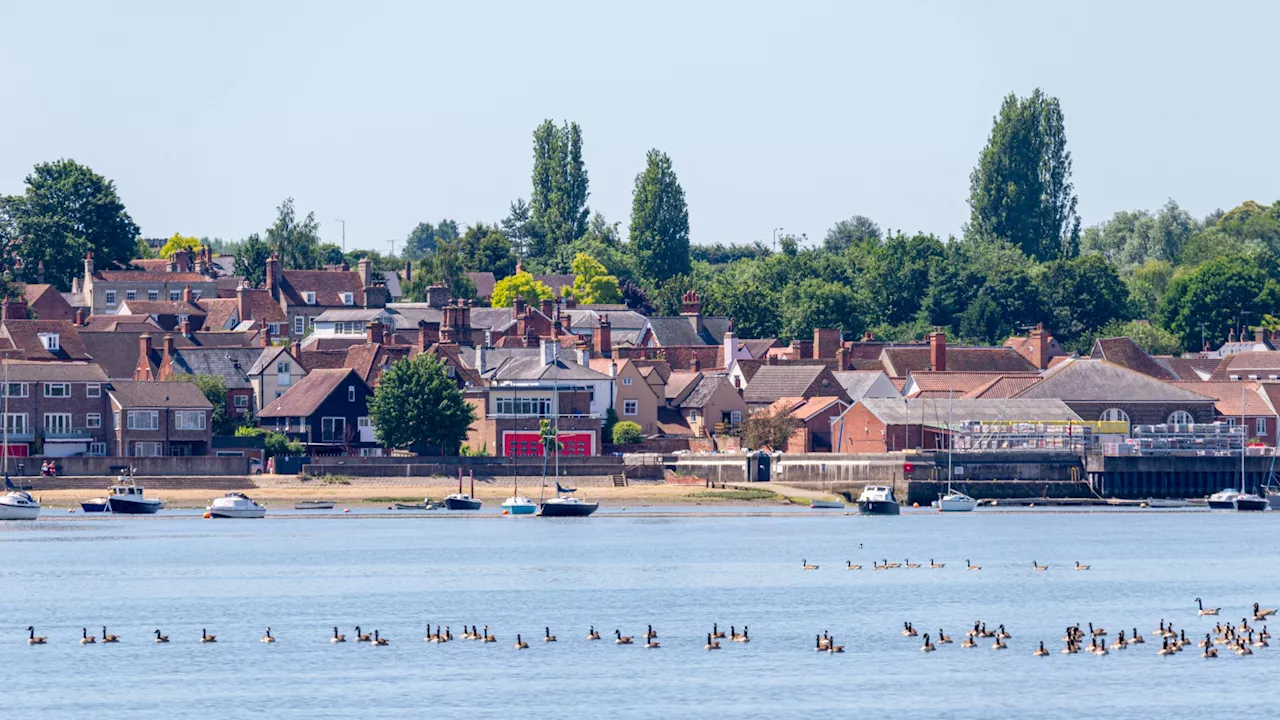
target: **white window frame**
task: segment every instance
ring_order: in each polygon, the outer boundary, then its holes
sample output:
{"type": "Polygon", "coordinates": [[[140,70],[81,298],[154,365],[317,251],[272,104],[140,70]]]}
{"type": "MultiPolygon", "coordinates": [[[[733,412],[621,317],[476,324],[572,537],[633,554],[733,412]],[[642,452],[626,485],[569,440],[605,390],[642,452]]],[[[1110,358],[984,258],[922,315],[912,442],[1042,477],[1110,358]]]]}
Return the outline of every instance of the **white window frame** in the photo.
{"type": "Polygon", "coordinates": [[[357,418],[357,426],[361,429],[371,427],[371,421],[369,416],[361,416],[357,418]]]}
{"type": "Polygon", "coordinates": [[[151,289],[147,291],[147,297],[149,301],[158,301],[160,291],[156,289],[151,289]]]}
{"type": "Polygon", "coordinates": [[[345,436],[346,424],[346,418],[341,416],[321,417],[321,434],[322,442],[342,442],[345,436]],[[328,435],[329,439],[325,440],[326,435],[323,430],[327,421],[334,431],[338,431],[340,425],[341,429],[336,435],[336,440],[334,432],[328,435]]]}
{"type": "Polygon", "coordinates": [[[126,301],[133,301],[137,299],[137,290],[126,290],[126,301]]]}
{"type": "Polygon", "coordinates": [[[239,394],[234,396],[234,406],[238,408],[247,408],[249,405],[249,398],[247,395],[239,394]]]}
{"type": "Polygon", "coordinates": [[[354,385],[348,385],[348,402],[356,402],[356,389],[354,385]]]}
{"type": "Polygon", "coordinates": [[[115,290],[109,290],[104,292],[104,302],[107,307],[112,307],[116,306],[117,295],[115,290]]]}
{"type": "Polygon", "coordinates": [[[1186,425],[1194,423],[1194,417],[1188,412],[1184,410],[1177,410],[1169,415],[1166,422],[1171,425],[1186,425]]]}
{"type": "Polygon", "coordinates": [[[133,457],[159,457],[163,456],[163,443],[159,441],[135,441],[133,457]],[[150,451],[152,452],[144,452],[144,450],[150,451]]]}
{"type": "Polygon", "coordinates": [[[101,428],[101,413],[86,413],[86,428],[93,429],[101,428]]]}
{"type": "Polygon", "coordinates": [[[202,289],[193,289],[192,292],[193,301],[201,298],[202,293],[202,289]]]}
{"type": "Polygon", "coordinates": [[[107,444],[104,442],[91,442],[89,445],[89,454],[105,456],[107,451],[107,444]]]}
{"type": "Polygon", "coordinates": [[[1265,417],[1257,417],[1255,420],[1255,435],[1260,437],[1265,435],[1267,431],[1267,427],[1266,426],[1267,422],[1265,417]]]}
{"type": "Polygon", "coordinates": [[[688,418],[691,422],[699,420],[699,411],[696,409],[690,409],[688,414],[688,418]]]}
{"type": "Polygon", "coordinates": [[[48,398],[54,398],[63,399],[71,397],[71,384],[64,382],[43,382],[43,397],[48,398]],[[64,394],[54,394],[50,392],[55,388],[61,388],[64,394]]]}
{"type": "Polygon", "coordinates": [[[127,413],[127,426],[128,430],[154,431],[159,429],[159,412],[156,410],[129,410],[127,413]]]}
{"type": "Polygon", "coordinates": [[[622,380],[622,384],[625,386],[630,386],[632,383],[632,378],[628,377],[624,377],[622,380]]]}
{"type": "Polygon", "coordinates": [[[25,413],[7,413],[5,423],[8,433],[16,435],[28,434],[30,431],[30,427],[27,421],[29,416],[25,413]]]}
{"type": "Polygon", "coordinates": [[[184,323],[189,322],[189,314],[177,314],[177,322],[180,324],[184,323]]]}
{"type": "MultiPolygon", "coordinates": [[[[282,323],[276,322],[268,322],[267,324],[269,331],[273,337],[279,337],[282,331],[282,323]]],[[[241,322],[250,319],[248,318],[241,318],[241,322]]]]}
{"type": "Polygon", "coordinates": [[[169,290],[169,301],[174,302],[181,301],[182,295],[180,290],[169,290]]]}
{"type": "Polygon", "coordinates": [[[317,304],[317,297],[315,291],[305,291],[303,294],[305,304],[313,306],[317,304]]]}
{"type": "Polygon", "coordinates": [[[740,425],[743,421],[743,415],[742,411],[738,410],[732,410],[729,414],[730,419],[730,423],[734,425],[740,425]]]}
{"type": "Polygon", "coordinates": [[[350,292],[343,292],[342,295],[342,300],[344,305],[349,306],[354,306],[354,294],[350,292]]]}
{"type": "Polygon", "coordinates": [[[298,335],[305,335],[305,319],[303,315],[295,315],[293,322],[293,334],[298,335]]]}
{"type": "Polygon", "coordinates": [[[56,333],[40,333],[38,336],[44,349],[51,352],[56,352],[60,350],[60,336],[56,333]]]}
{"type": "Polygon", "coordinates": [[[174,427],[175,431],[202,431],[206,429],[206,415],[205,411],[180,410],[174,412],[174,427]]]}
{"type": "Polygon", "coordinates": [[[88,383],[86,386],[86,397],[91,398],[101,398],[101,383],[88,383]]]}
{"type": "Polygon", "coordinates": [[[29,383],[22,383],[10,382],[5,389],[5,396],[13,398],[24,398],[29,396],[29,383]],[[17,392],[12,392],[17,389],[17,392]]]}
{"type": "Polygon", "coordinates": [[[638,415],[638,400],[634,399],[625,399],[623,405],[623,416],[634,416],[638,415]]]}
{"type": "Polygon", "coordinates": [[[1105,410],[1099,415],[1099,420],[1103,422],[1129,422],[1129,417],[1126,412],[1119,408],[1112,407],[1105,410]]]}
{"type": "Polygon", "coordinates": [[[65,435],[70,434],[74,428],[72,420],[72,413],[44,413],[42,426],[46,435],[58,434],[65,435]]]}

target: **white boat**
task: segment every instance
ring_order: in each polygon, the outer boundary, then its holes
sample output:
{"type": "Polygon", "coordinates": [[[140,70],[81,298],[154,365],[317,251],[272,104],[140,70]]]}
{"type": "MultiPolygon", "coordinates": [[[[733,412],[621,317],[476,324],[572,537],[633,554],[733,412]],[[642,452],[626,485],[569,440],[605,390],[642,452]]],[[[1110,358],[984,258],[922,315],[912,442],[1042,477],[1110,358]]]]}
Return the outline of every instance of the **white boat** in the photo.
{"type": "Polygon", "coordinates": [[[17,489],[6,479],[6,485],[11,488],[6,494],[0,497],[0,520],[32,520],[37,519],[41,507],[40,503],[33,499],[30,494],[25,491],[17,489]]]}
{"type": "Polygon", "coordinates": [[[1214,510],[1235,510],[1235,499],[1242,494],[1234,489],[1229,488],[1213,494],[1208,497],[1207,502],[1209,509],[1214,510]]]}
{"type": "Polygon", "coordinates": [[[840,500],[811,499],[811,503],[810,507],[814,509],[841,509],[845,508],[844,502],[840,500]]]}
{"type": "Polygon", "coordinates": [[[503,501],[501,505],[504,511],[511,515],[530,515],[535,513],[538,507],[536,503],[529,498],[524,496],[512,496],[503,501]]]}
{"type": "Polygon", "coordinates": [[[859,513],[864,514],[889,515],[899,515],[900,509],[891,488],[887,486],[866,486],[859,497],[858,501],[859,513]]]}
{"type": "Polygon", "coordinates": [[[1259,512],[1269,510],[1269,504],[1268,499],[1258,495],[1250,493],[1242,493],[1237,496],[1234,501],[1234,510],[1241,512],[1259,512]]]}
{"type": "Polygon", "coordinates": [[[978,504],[977,500],[961,492],[954,491],[950,491],[932,504],[943,512],[969,512],[974,510],[978,504]]]}
{"type": "Polygon", "coordinates": [[[264,518],[266,508],[241,493],[232,492],[214,500],[206,509],[212,518],[264,518]]]}
{"type": "Polygon", "coordinates": [[[330,510],[334,508],[336,504],[332,501],[322,500],[316,500],[312,501],[301,501],[294,504],[294,510],[330,510]]]}
{"type": "Polygon", "coordinates": [[[1147,498],[1146,504],[1149,508],[1158,509],[1184,508],[1190,506],[1190,502],[1185,499],[1159,498],[1147,498]]]}

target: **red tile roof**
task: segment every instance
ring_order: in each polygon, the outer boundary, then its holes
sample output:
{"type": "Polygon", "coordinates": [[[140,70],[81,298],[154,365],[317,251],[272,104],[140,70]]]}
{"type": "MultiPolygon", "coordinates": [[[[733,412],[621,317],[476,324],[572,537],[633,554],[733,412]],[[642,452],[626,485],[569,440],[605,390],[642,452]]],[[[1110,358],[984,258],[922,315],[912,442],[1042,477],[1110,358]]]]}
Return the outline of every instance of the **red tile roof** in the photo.
{"type": "Polygon", "coordinates": [[[964,399],[997,399],[1012,398],[1041,380],[1041,376],[1023,375],[1008,375],[997,377],[965,394],[964,399]]]}
{"type": "Polygon", "coordinates": [[[330,306],[345,307],[341,293],[352,292],[354,307],[364,306],[364,286],[357,271],[286,270],[281,272],[280,290],[292,305],[306,305],[304,292],[316,292],[316,306],[330,306]]]}
{"type": "Polygon", "coordinates": [[[945,371],[912,372],[908,379],[915,389],[908,397],[941,398],[953,397],[958,398],[981,387],[989,385],[995,380],[1012,375],[1028,377],[1038,379],[1039,373],[1020,373],[1014,374],[1004,373],[945,371]]]}
{"type": "MultiPolygon", "coordinates": [[[[1033,372],[1038,369],[1011,347],[977,347],[947,346],[945,359],[948,371],[986,372],[1033,372]]],[[[930,354],[932,350],[927,346],[915,347],[892,347],[884,349],[881,357],[886,374],[892,377],[904,377],[909,373],[931,370],[930,354]]]]}
{"type": "Polygon", "coordinates": [[[233,318],[238,316],[238,303],[236,299],[226,299],[220,298],[206,299],[202,298],[196,302],[207,314],[204,322],[203,329],[213,331],[229,329],[234,326],[230,324],[233,318]]]}
{"type": "Polygon", "coordinates": [[[10,341],[12,349],[5,350],[3,354],[12,358],[43,361],[52,360],[90,360],[76,325],[71,321],[13,320],[8,320],[0,328],[0,335],[10,341]],[[59,351],[48,351],[43,345],[40,334],[56,333],[59,337],[59,351]]]}
{"type": "Polygon", "coordinates": [[[213,279],[197,273],[187,272],[122,271],[99,271],[94,274],[95,279],[108,282],[156,282],[179,283],[214,283],[213,279]]]}
{"type": "Polygon", "coordinates": [[[261,289],[245,289],[245,301],[248,317],[242,317],[240,321],[255,320],[260,323],[277,322],[287,322],[287,316],[280,306],[279,302],[272,298],[268,291],[261,289]]]}
{"type": "Polygon", "coordinates": [[[1129,337],[1113,337],[1096,339],[1091,354],[1094,359],[1101,359],[1165,381],[1177,380],[1171,372],[1153,359],[1129,337]]]}
{"type": "Polygon", "coordinates": [[[1262,392],[1261,383],[1248,381],[1223,382],[1185,381],[1172,384],[1214,399],[1216,413],[1225,417],[1240,417],[1242,409],[1242,394],[1244,414],[1247,418],[1261,416],[1274,417],[1276,413],[1262,392]]]}

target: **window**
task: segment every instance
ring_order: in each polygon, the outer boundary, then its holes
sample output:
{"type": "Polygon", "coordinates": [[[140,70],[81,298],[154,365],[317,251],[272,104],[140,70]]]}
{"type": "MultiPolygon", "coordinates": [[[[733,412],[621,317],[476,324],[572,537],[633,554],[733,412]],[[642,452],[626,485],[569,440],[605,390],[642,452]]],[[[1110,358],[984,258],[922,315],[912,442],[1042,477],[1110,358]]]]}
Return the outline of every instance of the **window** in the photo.
{"type": "Polygon", "coordinates": [[[72,417],[70,413],[46,413],[44,416],[44,430],[45,434],[50,436],[67,435],[72,432],[72,417]]]}
{"type": "Polygon", "coordinates": [[[177,320],[179,324],[185,323],[189,322],[189,314],[177,314],[177,320]]]}
{"type": "Polygon", "coordinates": [[[349,292],[343,292],[342,296],[343,305],[350,306],[354,304],[354,298],[353,293],[349,292]]]}
{"type": "Polygon", "coordinates": [[[304,300],[306,304],[311,305],[316,305],[316,293],[311,291],[304,292],[304,300]]]}
{"type": "Polygon", "coordinates": [[[315,322],[315,318],[316,317],[312,316],[307,318],[307,323],[308,327],[313,328],[314,328],[315,322]]]}
{"type": "Polygon", "coordinates": [[[345,433],[345,418],[339,417],[324,417],[322,420],[322,442],[343,442],[345,433]]]}
{"type": "Polygon", "coordinates": [[[39,337],[43,348],[54,353],[60,349],[60,336],[56,333],[39,333],[39,337]]]}
{"type": "Polygon", "coordinates": [[[358,421],[357,423],[358,427],[362,429],[371,427],[370,417],[366,416],[358,417],[358,421]]]}
{"type": "MultiPolygon", "coordinates": [[[[267,323],[269,331],[272,336],[277,337],[281,334],[282,330],[282,323],[276,322],[267,323]]],[[[246,320],[249,318],[242,318],[242,320],[246,320]]]]}
{"type": "Polygon", "coordinates": [[[1168,416],[1167,423],[1173,425],[1188,425],[1194,423],[1194,419],[1189,412],[1182,410],[1178,410],[1168,416]]]}
{"type": "Polygon", "coordinates": [[[551,400],[547,398],[506,398],[500,397],[496,399],[497,409],[497,414],[506,415],[533,416],[547,417],[551,415],[551,400]]]}
{"type": "Polygon", "coordinates": [[[293,331],[294,335],[303,335],[305,332],[305,321],[304,317],[300,315],[294,316],[293,331]]]}
{"type": "Polygon", "coordinates": [[[158,411],[152,410],[133,410],[128,411],[127,424],[129,430],[158,430],[158,411]]]}
{"type": "Polygon", "coordinates": [[[86,416],[86,428],[101,428],[101,414],[97,413],[88,413],[86,416]]]}
{"type": "Polygon", "coordinates": [[[632,384],[632,378],[629,377],[625,377],[622,379],[622,383],[624,386],[628,386],[632,384]]]}
{"type": "Polygon", "coordinates": [[[276,391],[274,395],[276,399],[278,399],[283,396],[283,392],[280,391],[276,391]]]}
{"type": "Polygon", "coordinates": [[[169,290],[169,300],[174,302],[181,301],[181,291],[177,290],[169,290]]]}
{"type": "Polygon", "coordinates": [[[86,396],[90,398],[97,398],[101,397],[101,384],[95,383],[86,384],[86,396]]]}
{"type": "Polygon", "coordinates": [[[240,408],[248,407],[249,403],[249,396],[241,394],[235,396],[234,403],[235,407],[240,408]]]}
{"type": "Polygon", "coordinates": [[[291,384],[291,362],[287,361],[281,361],[277,363],[277,384],[283,386],[287,386],[291,384]]]}
{"type": "Polygon", "coordinates": [[[623,415],[632,416],[638,415],[638,401],[633,399],[631,400],[625,400],[624,402],[623,415]]]}
{"type": "Polygon", "coordinates": [[[1266,418],[1262,417],[1257,417],[1255,423],[1255,434],[1260,437],[1265,435],[1267,431],[1267,425],[1266,418]]]}
{"type": "Polygon", "coordinates": [[[28,383],[8,383],[6,389],[5,396],[13,398],[28,397],[28,383]]]}
{"type": "Polygon", "coordinates": [[[697,421],[699,417],[699,413],[697,409],[691,409],[688,414],[688,420],[692,422],[697,421]]]}
{"type": "Polygon", "coordinates": [[[149,301],[159,301],[159,290],[153,290],[148,290],[147,297],[149,301]]]}
{"type": "Polygon", "coordinates": [[[348,402],[355,402],[356,398],[356,390],[354,385],[348,386],[348,402]]]}
{"type": "Polygon", "coordinates": [[[127,290],[126,293],[126,301],[133,301],[137,299],[137,294],[136,290],[127,290]]]}
{"type": "Polygon", "coordinates": [[[359,455],[362,457],[379,457],[383,456],[383,448],[377,447],[372,448],[359,448],[359,455]]]}
{"type": "Polygon", "coordinates": [[[730,423],[734,425],[740,425],[743,420],[743,415],[741,411],[737,410],[734,410],[729,412],[730,423]]]}
{"type": "Polygon", "coordinates": [[[134,451],[133,455],[137,457],[158,457],[163,455],[162,442],[143,442],[139,441],[134,443],[134,451]]]}
{"type": "Polygon", "coordinates": [[[28,433],[27,415],[24,413],[11,413],[6,415],[5,423],[7,432],[12,435],[24,435],[28,433]]]}
{"type": "Polygon", "coordinates": [[[203,411],[175,411],[175,429],[193,431],[204,430],[206,426],[206,413],[203,411]]]}
{"type": "Polygon", "coordinates": [[[104,456],[106,455],[107,449],[106,443],[100,442],[92,442],[89,447],[89,451],[91,455],[104,456]]]}
{"type": "Polygon", "coordinates": [[[1249,377],[1250,380],[1259,380],[1260,376],[1256,374],[1250,374],[1249,377]]]}
{"type": "Polygon", "coordinates": [[[199,300],[202,294],[202,290],[198,289],[193,289],[192,294],[193,300],[199,300]]]}
{"type": "Polygon", "coordinates": [[[118,410],[113,413],[113,430],[119,430],[121,426],[121,414],[118,410]]]}
{"type": "Polygon", "coordinates": [[[1241,378],[1241,376],[1237,374],[1233,374],[1228,376],[1231,381],[1239,381],[1241,378]]]}
{"type": "Polygon", "coordinates": [[[1130,417],[1122,410],[1118,408],[1111,408],[1104,411],[1101,415],[1099,419],[1104,422],[1128,422],[1130,417]]]}
{"type": "Polygon", "coordinates": [[[112,290],[105,292],[105,304],[109,307],[114,307],[116,304],[116,297],[117,299],[116,291],[112,290]]]}
{"type": "Polygon", "coordinates": [[[70,396],[70,383],[62,383],[44,382],[43,396],[47,398],[65,398],[70,396]]]}

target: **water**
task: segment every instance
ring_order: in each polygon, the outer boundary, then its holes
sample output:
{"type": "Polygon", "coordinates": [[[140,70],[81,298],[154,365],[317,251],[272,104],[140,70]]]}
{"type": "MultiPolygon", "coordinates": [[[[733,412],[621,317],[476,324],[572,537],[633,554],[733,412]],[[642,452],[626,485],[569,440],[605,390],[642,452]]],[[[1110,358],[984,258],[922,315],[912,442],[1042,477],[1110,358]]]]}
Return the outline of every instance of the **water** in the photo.
{"type": "Polygon", "coordinates": [[[1237,624],[1254,601],[1278,607],[1277,516],[1145,511],[1123,512],[981,511],[963,516],[911,513],[892,519],[812,513],[752,517],[675,512],[668,517],[598,517],[584,520],[370,517],[205,521],[194,518],[58,518],[0,526],[0,662],[23,704],[0,704],[0,717],[332,718],[469,717],[806,717],[835,712],[843,717],[1066,718],[1099,711],[1112,718],[1180,718],[1268,714],[1271,678],[1280,647],[1208,661],[1191,647],[1176,657],[1158,658],[1152,630],[1163,617],[1198,641],[1214,622],[1195,613],[1198,595],[1237,624]],[[1148,643],[1104,657],[1058,655],[1065,625],[1091,622],[1111,632],[1137,627],[1148,643]],[[1013,636],[1006,652],[958,647],[974,619],[1005,624],[1013,636]],[[460,632],[463,624],[489,625],[499,642],[423,643],[426,621],[460,632]],[[725,642],[718,653],[701,649],[712,622],[750,628],[751,644],[725,642]],[[944,628],[956,641],[928,655],[899,631],[909,619],[921,633],[944,628]],[[389,647],[328,643],[334,624],[351,640],[357,624],[392,640],[389,647]],[[608,638],[616,627],[640,641],[647,623],[659,630],[662,648],[617,647],[608,638]],[[827,629],[847,648],[843,656],[812,652],[814,635],[827,629]],[[80,647],[81,626],[100,636],[103,623],[122,643],[80,647]],[[921,570],[872,571],[869,565],[882,558],[923,563],[921,570]],[[26,625],[51,638],[47,647],[26,646],[26,625]],[[1039,639],[1055,653],[1047,659],[1030,656],[1039,639]],[[268,624],[279,641],[271,647],[257,642],[268,624]],[[216,646],[197,643],[202,627],[219,637],[216,646]],[[171,636],[167,646],[150,642],[156,628],[171,636]],[[526,652],[511,649],[518,631],[531,646],[526,652]],[[592,623],[607,639],[584,640],[592,623]],[[1070,569],[1075,559],[1093,565],[1087,573],[1070,569]],[[539,641],[548,624],[558,643],[539,641]],[[848,573],[846,558],[869,568],[848,573]],[[1033,572],[1032,561],[1050,564],[1048,572],[1033,572]],[[805,573],[802,559],[822,567],[805,573]],[[965,571],[966,558],[984,569],[965,571]],[[931,557],[947,568],[927,569],[931,557]]]}

